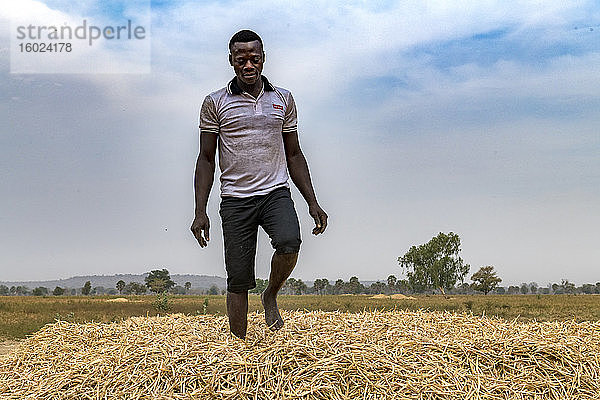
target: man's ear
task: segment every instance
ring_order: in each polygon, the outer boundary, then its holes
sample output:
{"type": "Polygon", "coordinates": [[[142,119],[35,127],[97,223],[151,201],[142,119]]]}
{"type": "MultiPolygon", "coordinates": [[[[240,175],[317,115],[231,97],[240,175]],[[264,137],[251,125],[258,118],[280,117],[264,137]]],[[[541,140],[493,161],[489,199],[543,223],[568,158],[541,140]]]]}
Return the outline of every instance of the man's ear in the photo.
{"type": "Polygon", "coordinates": [[[263,50],[263,64],[266,60],[266,54],[263,50]]]}
{"type": "Polygon", "coordinates": [[[233,65],[233,61],[231,53],[230,55],[229,53],[228,58],[229,62],[232,67],[233,65]]]}

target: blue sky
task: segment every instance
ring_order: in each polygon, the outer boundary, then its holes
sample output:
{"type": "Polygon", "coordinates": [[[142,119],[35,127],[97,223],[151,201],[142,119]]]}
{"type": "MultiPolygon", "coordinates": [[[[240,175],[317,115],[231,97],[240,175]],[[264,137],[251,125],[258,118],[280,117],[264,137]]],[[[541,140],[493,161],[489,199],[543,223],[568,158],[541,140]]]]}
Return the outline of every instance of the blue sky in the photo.
{"type": "MultiPolygon", "coordinates": [[[[293,193],[302,225],[303,248],[294,277],[309,280],[321,277],[374,280],[401,273],[396,261],[411,245],[422,244],[441,231],[458,233],[462,239],[462,255],[474,272],[482,265],[494,265],[506,284],[536,281],[542,286],[565,278],[578,283],[598,281],[600,202],[600,80],[600,6],[594,1],[559,2],[488,2],[309,2],[151,2],[152,71],[147,74],[15,74],[10,72],[10,22],[34,12],[77,20],[121,21],[119,1],[107,8],[104,1],[26,1],[12,3],[0,12],[0,156],[1,176],[0,280],[50,279],[84,274],[139,273],[164,266],[174,273],[194,273],[224,276],[217,183],[208,202],[213,234],[209,247],[200,250],[188,230],[193,216],[192,173],[198,150],[197,114],[204,95],[223,86],[233,73],[227,62],[227,42],[235,30],[254,28],[264,39],[267,61],[264,72],[275,84],[292,90],[298,105],[301,145],[309,163],[318,198],[331,217],[331,226],[323,237],[312,237],[306,206],[296,189],[293,193]]],[[[271,250],[266,236],[260,233],[256,275],[266,278],[271,250]]],[[[143,14],[143,4],[128,4],[127,15],[143,14]]]]}

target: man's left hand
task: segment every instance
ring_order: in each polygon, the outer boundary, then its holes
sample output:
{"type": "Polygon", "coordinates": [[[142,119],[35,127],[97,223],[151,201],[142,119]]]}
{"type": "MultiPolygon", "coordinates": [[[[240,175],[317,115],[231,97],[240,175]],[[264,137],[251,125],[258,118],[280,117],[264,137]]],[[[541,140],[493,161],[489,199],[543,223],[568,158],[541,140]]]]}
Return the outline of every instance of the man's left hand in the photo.
{"type": "Polygon", "coordinates": [[[328,216],[322,208],[317,204],[309,207],[309,213],[313,218],[315,222],[315,226],[312,231],[312,234],[317,235],[324,232],[327,226],[327,222],[328,216]]]}

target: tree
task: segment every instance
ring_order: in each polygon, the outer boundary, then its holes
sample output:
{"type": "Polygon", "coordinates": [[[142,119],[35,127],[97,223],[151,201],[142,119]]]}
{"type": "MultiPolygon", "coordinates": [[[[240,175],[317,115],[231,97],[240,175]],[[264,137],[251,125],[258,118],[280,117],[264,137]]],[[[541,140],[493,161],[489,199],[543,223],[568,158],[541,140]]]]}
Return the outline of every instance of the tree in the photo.
{"type": "Polygon", "coordinates": [[[298,295],[304,294],[307,290],[307,286],[301,279],[297,279],[289,277],[286,281],[284,285],[285,292],[293,294],[298,295]]]}
{"type": "MultiPolygon", "coordinates": [[[[254,293],[259,294],[261,293],[267,288],[268,284],[268,280],[264,280],[260,278],[255,278],[256,283],[256,287],[250,290],[249,289],[249,293],[254,293]]],[[[214,294],[218,294],[218,290],[217,289],[217,293],[214,294]]]]}
{"type": "Polygon", "coordinates": [[[103,286],[97,286],[92,289],[90,293],[92,295],[101,295],[105,294],[106,290],[103,286]]]}
{"type": "Polygon", "coordinates": [[[397,278],[393,275],[389,275],[387,279],[387,284],[389,288],[390,292],[392,292],[392,293],[396,290],[397,278]]]}
{"type": "Polygon", "coordinates": [[[326,284],[326,280],[324,279],[316,279],[313,284],[313,288],[315,293],[321,295],[324,288],[325,288],[326,284]]]}
{"type": "Polygon", "coordinates": [[[474,290],[483,292],[485,296],[496,287],[502,280],[501,278],[497,277],[496,273],[493,266],[484,266],[479,269],[476,273],[472,275],[471,280],[475,282],[471,286],[474,290]]]}
{"type": "Polygon", "coordinates": [[[60,287],[56,286],[52,293],[53,293],[54,296],[60,296],[64,294],[64,289],[60,287]]]}
{"type": "Polygon", "coordinates": [[[568,279],[564,279],[561,281],[561,285],[563,289],[564,293],[569,294],[574,294],[575,292],[575,284],[570,282],[569,281],[568,279]]]}
{"type": "Polygon", "coordinates": [[[9,288],[5,285],[0,285],[0,295],[2,295],[4,296],[9,294],[9,288]]]}
{"type": "Polygon", "coordinates": [[[184,295],[186,294],[186,290],[183,286],[179,285],[177,285],[170,291],[174,294],[179,295],[184,295]]]}
{"type": "Polygon", "coordinates": [[[209,295],[217,295],[219,294],[219,290],[217,286],[213,284],[209,289],[208,292],[209,295]]]}
{"type": "Polygon", "coordinates": [[[518,294],[520,290],[519,286],[514,285],[510,285],[507,290],[507,294],[518,294]]]}
{"type": "Polygon", "coordinates": [[[343,280],[342,279],[338,279],[335,283],[333,288],[334,294],[339,294],[343,293],[344,287],[345,285],[343,280]]]}
{"type": "Polygon", "coordinates": [[[325,294],[330,294],[331,292],[332,287],[329,282],[328,279],[324,278],[322,278],[323,286],[324,284],[323,290],[325,294]]]}
{"type": "Polygon", "coordinates": [[[556,283],[553,283],[551,286],[553,294],[562,294],[563,292],[562,287],[556,283]]]}
{"type": "Polygon", "coordinates": [[[536,294],[538,291],[538,287],[536,286],[530,286],[529,289],[531,294],[536,294]]]}
{"type": "Polygon", "coordinates": [[[356,276],[352,276],[347,284],[348,292],[354,294],[358,294],[364,291],[364,286],[363,284],[359,282],[358,278],[356,276]]]}
{"type": "Polygon", "coordinates": [[[175,282],[171,280],[170,275],[167,269],[160,270],[153,270],[145,277],[145,281],[146,285],[152,292],[159,293],[163,293],[170,290],[175,286],[175,282]]]}
{"type": "Polygon", "coordinates": [[[530,282],[529,285],[530,293],[532,294],[536,294],[538,292],[539,286],[537,282],[530,282]]]}
{"type": "Polygon", "coordinates": [[[15,292],[16,294],[20,296],[29,294],[29,288],[26,286],[17,286],[15,292]]]}
{"type": "Polygon", "coordinates": [[[441,232],[425,244],[417,246],[412,246],[404,256],[398,258],[399,265],[405,270],[410,284],[414,289],[420,290],[430,288],[438,288],[444,295],[446,289],[449,290],[459,281],[462,283],[470,268],[469,264],[464,264],[462,258],[458,256],[460,249],[460,239],[458,235],[452,232],[445,234],[441,232]]]}
{"type": "Polygon", "coordinates": [[[401,293],[409,293],[411,290],[411,286],[407,279],[397,280],[396,285],[397,291],[399,291],[401,293]]]}
{"type": "Polygon", "coordinates": [[[124,290],[126,294],[131,294],[140,295],[146,293],[147,289],[146,286],[140,283],[136,282],[130,282],[125,286],[124,290]]]}
{"type": "Polygon", "coordinates": [[[281,290],[282,290],[282,294],[294,294],[295,290],[294,288],[296,284],[296,279],[292,277],[289,277],[284,283],[281,290]]]}
{"type": "Polygon", "coordinates": [[[81,291],[82,295],[86,295],[86,296],[90,294],[91,288],[91,283],[90,281],[86,281],[81,291]]]}
{"type": "Polygon", "coordinates": [[[45,287],[35,287],[37,288],[33,289],[33,295],[36,296],[41,296],[48,295],[48,289],[45,287]]]}
{"type": "Polygon", "coordinates": [[[304,294],[307,290],[307,286],[301,279],[297,279],[292,287],[294,290],[294,294],[299,295],[300,295],[304,294]]]}
{"type": "Polygon", "coordinates": [[[118,291],[121,295],[124,288],[125,290],[126,284],[123,280],[119,280],[116,284],[116,288],[118,291]]]}
{"type": "Polygon", "coordinates": [[[325,278],[320,279],[323,281],[323,293],[326,294],[331,294],[333,289],[333,288],[329,283],[329,279],[325,278]]]}
{"type": "Polygon", "coordinates": [[[379,294],[384,293],[387,287],[387,286],[384,282],[380,282],[379,281],[372,283],[370,287],[369,288],[369,293],[374,294],[379,294]]]}
{"type": "Polygon", "coordinates": [[[472,286],[465,282],[464,283],[457,285],[452,291],[452,293],[460,294],[467,295],[465,294],[470,294],[472,293],[474,289],[473,290],[472,286]]]}
{"type": "Polygon", "coordinates": [[[188,282],[185,282],[184,286],[186,290],[186,292],[189,292],[191,288],[192,285],[191,282],[187,281],[188,282]]]}
{"type": "Polygon", "coordinates": [[[583,284],[582,287],[582,293],[587,294],[594,294],[595,290],[595,285],[591,284],[583,284]]]}
{"type": "Polygon", "coordinates": [[[329,279],[323,278],[322,279],[318,279],[314,281],[313,286],[313,291],[319,295],[326,294],[330,291],[331,287],[328,280],[329,279]]]}
{"type": "Polygon", "coordinates": [[[520,292],[525,295],[529,293],[529,287],[526,283],[522,283],[520,287],[520,292]]]}

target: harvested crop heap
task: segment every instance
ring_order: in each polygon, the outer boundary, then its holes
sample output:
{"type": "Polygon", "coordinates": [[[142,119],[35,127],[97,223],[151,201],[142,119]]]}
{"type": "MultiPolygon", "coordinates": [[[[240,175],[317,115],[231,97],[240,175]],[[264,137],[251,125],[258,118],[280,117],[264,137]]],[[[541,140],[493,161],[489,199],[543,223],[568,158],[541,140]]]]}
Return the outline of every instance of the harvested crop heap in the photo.
{"type": "Polygon", "coordinates": [[[366,312],[355,314],[332,312],[296,312],[282,312],[287,325],[275,334],[266,328],[262,314],[250,313],[248,335],[245,342],[229,335],[227,317],[171,315],[160,317],[134,317],[121,322],[76,324],[61,321],[48,325],[27,340],[0,364],[0,399],[135,399],[270,399],[561,399],[598,399],[600,395],[600,322],[583,322],[522,323],[469,315],[433,312],[366,312]]]}

